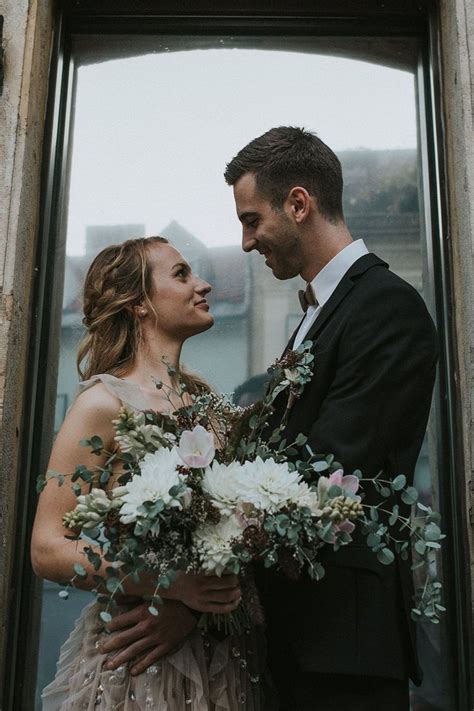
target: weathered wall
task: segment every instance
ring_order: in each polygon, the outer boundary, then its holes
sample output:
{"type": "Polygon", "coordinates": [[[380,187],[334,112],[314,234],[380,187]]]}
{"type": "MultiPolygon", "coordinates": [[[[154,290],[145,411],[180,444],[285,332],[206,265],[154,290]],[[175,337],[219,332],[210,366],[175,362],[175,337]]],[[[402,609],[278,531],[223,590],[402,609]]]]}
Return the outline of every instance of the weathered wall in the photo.
{"type": "Polygon", "coordinates": [[[0,99],[0,458],[0,670],[5,650],[5,628],[9,599],[10,567],[14,541],[13,534],[17,491],[22,494],[17,481],[18,443],[24,404],[23,399],[31,306],[31,290],[37,234],[41,159],[52,30],[52,3],[48,0],[0,0],[0,12],[4,17],[5,78],[3,95],[0,99]]]}
{"type": "Polygon", "coordinates": [[[470,0],[444,0],[441,4],[441,36],[443,103],[445,124],[449,206],[449,236],[452,244],[455,321],[459,369],[457,375],[462,395],[462,433],[465,463],[465,473],[459,472],[459,482],[465,477],[465,499],[472,526],[470,530],[471,587],[474,607],[474,553],[473,538],[474,514],[474,129],[474,3],[470,0]]]}

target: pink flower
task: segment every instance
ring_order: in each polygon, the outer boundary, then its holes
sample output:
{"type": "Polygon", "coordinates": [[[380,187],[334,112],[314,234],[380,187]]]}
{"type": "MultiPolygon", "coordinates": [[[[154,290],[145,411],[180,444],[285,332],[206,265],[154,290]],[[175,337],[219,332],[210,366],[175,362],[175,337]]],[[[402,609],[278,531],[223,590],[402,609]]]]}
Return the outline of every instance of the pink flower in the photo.
{"type": "Polygon", "coordinates": [[[350,534],[354,531],[355,527],[355,525],[352,521],[346,520],[338,524],[334,527],[336,531],[340,531],[345,532],[350,534]]]}
{"type": "Polygon", "coordinates": [[[333,530],[334,536],[333,534],[332,539],[327,541],[332,544],[336,543],[337,537],[338,532],[345,532],[351,535],[355,528],[355,524],[349,520],[345,520],[340,523],[333,525],[333,530]]]}
{"type": "Polygon", "coordinates": [[[184,431],[181,436],[180,442],[178,448],[178,452],[181,458],[186,465],[191,468],[203,468],[209,465],[214,458],[215,452],[213,435],[200,425],[196,425],[192,431],[184,431]]]}
{"type": "Polygon", "coordinates": [[[332,473],[329,478],[329,487],[333,486],[337,486],[343,489],[346,493],[355,494],[359,487],[359,480],[357,476],[351,475],[344,476],[342,468],[332,473]]]}

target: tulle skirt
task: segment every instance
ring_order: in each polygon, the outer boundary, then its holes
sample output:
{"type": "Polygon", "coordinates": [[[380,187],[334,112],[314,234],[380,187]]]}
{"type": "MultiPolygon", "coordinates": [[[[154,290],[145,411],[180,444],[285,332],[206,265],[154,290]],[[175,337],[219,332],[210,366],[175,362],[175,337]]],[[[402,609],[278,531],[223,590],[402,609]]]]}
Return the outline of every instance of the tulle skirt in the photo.
{"type": "Polygon", "coordinates": [[[263,627],[259,625],[250,628],[241,634],[218,640],[211,634],[195,630],[176,651],[167,656],[138,676],[130,676],[127,664],[109,672],[102,668],[107,656],[100,653],[98,648],[105,635],[99,616],[100,606],[94,602],[85,607],[72,633],[62,647],[54,681],[43,690],[43,711],[143,711],[148,708],[163,711],[259,711],[276,708],[269,699],[268,679],[266,675],[263,627]]]}

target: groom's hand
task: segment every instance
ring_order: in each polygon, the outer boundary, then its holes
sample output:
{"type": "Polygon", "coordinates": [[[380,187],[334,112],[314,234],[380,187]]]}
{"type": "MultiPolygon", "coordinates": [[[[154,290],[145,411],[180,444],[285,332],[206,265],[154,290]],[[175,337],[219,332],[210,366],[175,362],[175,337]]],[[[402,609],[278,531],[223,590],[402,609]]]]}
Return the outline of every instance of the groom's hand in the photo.
{"type": "Polygon", "coordinates": [[[159,614],[156,618],[148,611],[149,603],[141,603],[131,610],[116,616],[106,627],[111,634],[101,645],[100,649],[101,653],[114,655],[104,665],[105,669],[112,670],[128,662],[134,662],[130,670],[131,675],[140,674],[182,642],[192,631],[197,623],[195,616],[181,602],[173,600],[166,600],[159,608],[159,614]]]}
{"type": "Polygon", "coordinates": [[[219,576],[192,572],[186,573],[179,571],[175,581],[168,589],[159,591],[161,597],[180,601],[193,610],[203,613],[225,614],[232,612],[239,606],[242,595],[238,577],[233,574],[226,574],[219,576]]]}

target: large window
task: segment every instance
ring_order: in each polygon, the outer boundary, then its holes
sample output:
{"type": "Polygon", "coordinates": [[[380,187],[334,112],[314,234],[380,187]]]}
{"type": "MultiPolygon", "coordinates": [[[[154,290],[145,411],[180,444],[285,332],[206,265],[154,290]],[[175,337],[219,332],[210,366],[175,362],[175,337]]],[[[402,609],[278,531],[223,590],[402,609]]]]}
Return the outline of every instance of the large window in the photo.
{"type": "MultiPolygon", "coordinates": [[[[48,161],[44,182],[42,245],[37,307],[42,313],[32,351],[30,439],[25,444],[31,464],[29,499],[32,508],[35,475],[46,460],[49,434],[59,428],[78,386],[74,358],[81,335],[81,287],[89,262],[102,247],[133,237],[156,234],[166,235],[211,285],[215,328],[187,342],[183,360],[221,391],[239,390],[243,404],[258,396],[259,376],[282,350],[301,316],[296,292],[300,281],[277,282],[258,254],[245,255],[240,249],[240,231],[230,190],[223,181],[224,166],[246,142],[276,125],[298,125],[314,131],[340,155],[345,177],[344,210],[350,231],[419,291],[439,325],[441,346],[440,383],[415,476],[423,498],[449,515],[444,573],[449,610],[443,625],[419,627],[419,650],[425,677],[422,687],[412,690],[412,711],[464,711],[467,685],[463,656],[462,609],[456,607],[462,578],[452,467],[452,404],[450,397],[448,318],[443,253],[440,247],[436,141],[432,111],[437,77],[428,73],[428,17],[423,0],[414,8],[411,2],[365,3],[363,20],[350,0],[331,3],[331,17],[320,19],[309,1],[299,0],[288,8],[276,1],[233,13],[223,1],[222,17],[208,0],[188,4],[196,7],[188,16],[163,2],[64,0],[64,24],[59,24],[50,104],[48,161]]],[[[30,603],[29,586],[23,582],[12,616],[12,687],[8,709],[29,708],[35,685],[37,708],[41,689],[53,678],[59,650],[90,594],[77,592],[66,601],[59,599],[56,585],[43,583],[41,621],[30,603]],[[22,656],[39,630],[39,657],[37,678],[24,669],[22,656]]],[[[32,573],[25,564],[24,581],[32,573]]]]}
{"type": "MultiPolygon", "coordinates": [[[[383,43],[366,40],[363,52],[350,41],[319,42],[313,37],[267,41],[258,37],[239,39],[226,36],[206,40],[190,37],[157,36],[130,40],[77,38],[74,45],[75,99],[71,114],[70,186],[64,198],[66,256],[56,417],[57,428],[76,391],[75,352],[81,336],[81,287],[90,260],[104,246],[142,235],[161,234],[169,238],[213,288],[211,300],[216,323],[211,332],[192,339],[186,346],[185,361],[220,390],[248,389],[247,398],[257,395],[252,377],[261,374],[284,347],[300,316],[296,280],[277,283],[259,255],[246,256],[240,249],[240,226],[234,214],[232,193],[221,177],[226,163],[243,144],[275,125],[300,125],[314,131],[340,155],[345,175],[344,208],[349,229],[422,294],[433,312],[428,263],[417,120],[416,82],[417,48],[413,40],[392,41],[390,51],[380,52],[383,43]]],[[[38,689],[52,678],[59,649],[88,595],[80,592],[65,602],[58,599],[56,585],[44,584],[38,689]]],[[[448,677],[443,662],[443,637],[435,627],[420,627],[419,646],[426,677],[422,688],[413,690],[414,709],[451,709],[448,677]]],[[[436,428],[433,421],[420,456],[417,479],[424,501],[437,503],[436,428]]]]}

